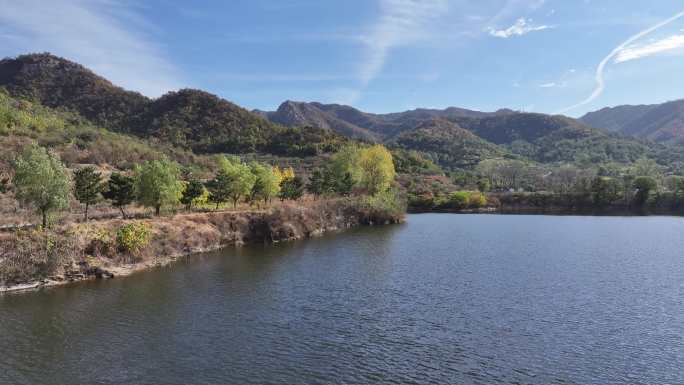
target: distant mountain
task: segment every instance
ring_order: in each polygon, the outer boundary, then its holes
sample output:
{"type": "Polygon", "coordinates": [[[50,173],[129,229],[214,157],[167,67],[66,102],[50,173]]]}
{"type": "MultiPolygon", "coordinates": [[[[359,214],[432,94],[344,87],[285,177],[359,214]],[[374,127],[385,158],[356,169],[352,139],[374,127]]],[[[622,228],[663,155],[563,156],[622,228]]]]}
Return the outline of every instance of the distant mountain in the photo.
{"type": "Polygon", "coordinates": [[[488,116],[503,115],[515,113],[511,110],[501,110],[494,113],[483,112],[454,107],[450,107],[444,110],[436,109],[418,109],[396,113],[380,114],[367,113],[346,105],[286,101],[280,105],[277,111],[272,112],[254,111],[274,122],[290,126],[308,126],[319,127],[333,130],[347,136],[373,141],[381,141],[386,140],[404,131],[413,129],[424,121],[439,118],[451,119],[467,117],[472,118],[480,118],[488,116]]]}
{"type": "Polygon", "coordinates": [[[684,99],[661,104],[647,105],[626,105],[610,108],[606,108],[587,114],[580,118],[581,121],[591,126],[658,142],[679,144],[684,143],[684,99]]]}
{"type": "Polygon", "coordinates": [[[12,96],[31,99],[49,107],[73,110],[94,123],[119,132],[130,133],[163,141],[198,152],[274,152],[284,155],[308,155],[331,150],[344,141],[342,137],[330,130],[314,127],[303,129],[295,127],[289,128],[271,122],[232,103],[204,91],[187,89],[169,93],[157,99],[150,99],[138,93],[124,90],[77,63],[47,53],[25,55],[0,61],[0,87],[4,87],[12,96]],[[302,138],[302,143],[290,143],[283,138],[302,138]]]}
{"type": "MultiPolygon", "coordinates": [[[[286,101],[280,105],[277,111],[263,113],[261,114],[273,122],[291,127],[300,126],[308,126],[331,130],[349,137],[371,141],[377,141],[378,137],[375,133],[354,123],[356,119],[352,118],[348,119],[338,118],[336,113],[329,108],[318,103],[309,103],[286,101]]],[[[359,111],[349,107],[356,112],[363,114],[359,111]]]]}
{"type": "Polygon", "coordinates": [[[284,102],[276,112],[260,112],[273,121],[286,125],[304,125],[329,129],[352,137],[381,142],[404,149],[424,152],[435,162],[447,168],[472,166],[479,159],[500,156],[518,156],[541,162],[573,162],[580,158],[600,162],[614,161],[628,163],[644,155],[649,150],[648,146],[638,141],[592,128],[580,121],[568,117],[529,113],[523,113],[505,109],[494,112],[483,112],[454,107],[443,109],[422,109],[386,114],[371,114],[345,105],[295,102],[284,102]]]}
{"type": "Polygon", "coordinates": [[[424,154],[434,162],[448,168],[466,168],[476,166],[480,161],[490,158],[495,158],[504,156],[508,153],[502,148],[479,137],[455,123],[443,118],[432,118],[422,122],[412,130],[402,132],[390,141],[390,145],[404,149],[418,151],[424,154]]]}

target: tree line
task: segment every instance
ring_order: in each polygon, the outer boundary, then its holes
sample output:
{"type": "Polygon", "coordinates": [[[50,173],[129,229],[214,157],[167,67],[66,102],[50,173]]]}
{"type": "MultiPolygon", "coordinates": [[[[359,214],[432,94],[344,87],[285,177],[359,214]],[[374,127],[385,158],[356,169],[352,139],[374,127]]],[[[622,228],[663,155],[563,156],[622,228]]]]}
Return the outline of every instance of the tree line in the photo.
{"type": "MultiPolygon", "coordinates": [[[[323,196],[346,196],[355,195],[374,196],[389,191],[393,186],[396,174],[391,153],[381,145],[370,146],[346,145],[331,157],[323,167],[315,169],[307,179],[295,174],[292,168],[282,168],[256,162],[246,163],[236,156],[218,156],[216,162],[217,170],[214,176],[207,181],[188,175],[183,177],[180,166],[167,158],[146,161],[136,165],[131,173],[113,172],[106,180],[101,172],[92,166],[81,167],[70,172],[57,156],[43,147],[33,144],[26,147],[16,158],[13,164],[14,174],[11,183],[18,201],[36,208],[42,218],[42,227],[47,227],[49,213],[67,209],[72,196],[83,205],[84,220],[88,221],[88,214],[90,206],[105,200],[120,211],[123,218],[127,218],[126,208],[134,203],[153,210],[158,216],[163,210],[183,205],[188,211],[197,206],[211,205],[218,210],[222,204],[231,203],[234,209],[241,201],[259,207],[270,204],[274,198],[297,201],[307,192],[317,198],[323,196]]],[[[3,191],[10,187],[10,181],[3,179],[3,191]]]]}
{"type": "Polygon", "coordinates": [[[593,164],[586,162],[580,165],[569,164],[544,165],[520,160],[499,158],[482,161],[473,170],[460,170],[446,177],[436,177],[420,179],[414,178],[407,183],[409,206],[414,210],[457,210],[465,208],[476,208],[476,204],[465,205],[454,194],[460,191],[480,192],[487,195],[487,206],[517,206],[548,207],[580,209],[657,209],[661,211],[684,211],[684,176],[674,175],[665,167],[648,158],[641,158],[630,164],[607,163],[593,164]]]}

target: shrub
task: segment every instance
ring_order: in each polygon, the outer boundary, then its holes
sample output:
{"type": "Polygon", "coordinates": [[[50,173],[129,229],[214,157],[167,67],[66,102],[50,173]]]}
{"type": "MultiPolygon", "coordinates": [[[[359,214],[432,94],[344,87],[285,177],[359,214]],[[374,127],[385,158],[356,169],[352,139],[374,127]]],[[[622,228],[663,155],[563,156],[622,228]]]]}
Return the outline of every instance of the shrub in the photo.
{"type": "Polygon", "coordinates": [[[118,229],[116,236],[116,244],[119,250],[132,253],[137,252],[149,244],[151,236],[149,228],[145,223],[139,222],[135,222],[133,223],[125,224],[118,229]]]}
{"type": "Polygon", "coordinates": [[[0,239],[0,284],[8,285],[25,282],[35,279],[46,278],[56,273],[73,253],[74,247],[72,239],[49,231],[21,231],[0,239]]]}
{"type": "Polygon", "coordinates": [[[479,192],[471,192],[469,198],[469,206],[472,208],[481,208],[486,206],[487,204],[487,200],[484,194],[483,194],[479,192]]]}
{"type": "Polygon", "coordinates": [[[470,199],[470,193],[466,191],[458,191],[453,193],[449,197],[449,201],[452,208],[457,209],[463,209],[467,207],[469,203],[470,199]]]}
{"type": "Polygon", "coordinates": [[[400,196],[399,192],[394,189],[390,189],[376,194],[372,196],[367,196],[362,199],[360,203],[364,223],[397,223],[403,220],[406,210],[406,202],[404,197],[400,196]]]}

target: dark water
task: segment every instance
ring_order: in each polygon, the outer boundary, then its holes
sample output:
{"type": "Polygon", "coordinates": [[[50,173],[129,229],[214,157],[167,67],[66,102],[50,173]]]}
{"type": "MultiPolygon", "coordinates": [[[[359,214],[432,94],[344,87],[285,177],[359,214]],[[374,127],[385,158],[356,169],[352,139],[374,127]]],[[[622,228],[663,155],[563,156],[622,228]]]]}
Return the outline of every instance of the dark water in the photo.
{"type": "Polygon", "coordinates": [[[365,229],[287,245],[255,247],[196,257],[173,266],[123,279],[82,284],[23,295],[0,296],[0,384],[355,384],[378,383],[401,384],[684,384],[684,218],[649,217],[643,218],[511,216],[413,215],[407,225],[365,229]]]}

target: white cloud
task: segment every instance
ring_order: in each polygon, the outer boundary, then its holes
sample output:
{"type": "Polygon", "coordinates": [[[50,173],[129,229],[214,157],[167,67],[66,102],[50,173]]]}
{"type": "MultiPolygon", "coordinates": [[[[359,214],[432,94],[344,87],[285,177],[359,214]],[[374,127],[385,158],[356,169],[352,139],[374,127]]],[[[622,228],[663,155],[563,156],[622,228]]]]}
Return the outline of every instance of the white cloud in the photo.
{"type": "Polygon", "coordinates": [[[158,96],[167,91],[178,88],[181,83],[178,74],[159,47],[152,42],[148,34],[158,32],[127,5],[107,0],[94,1],[76,0],[52,0],[48,2],[41,0],[0,0],[0,24],[13,35],[19,37],[0,48],[0,53],[6,56],[13,56],[20,53],[48,51],[82,64],[116,84],[142,93],[149,96],[158,96]]]}
{"type": "Polygon", "coordinates": [[[667,52],[671,52],[684,47],[684,35],[674,35],[660,40],[654,41],[645,45],[632,45],[621,50],[616,56],[614,60],[615,63],[619,63],[639,59],[650,56],[667,52]]]}
{"type": "Polygon", "coordinates": [[[404,44],[409,44],[427,36],[426,30],[430,21],[434,20],[444,14],[448,7],[448,0],[380,0],[381,17],[366,40],[367,56],[360,69],[359,76],[362,87],[366,87],[380,72],[384,66],[391,49],[404,44]]]}
{"type": "Polygon", "coordinates": [[[613,58],[617,56],[626,48],[637,41],[653,32],[674,22],[683,17],[684,17],[684,12],[680,12],[669,18],[632,36],[614,49],[600,62],[596,70],[595,79],[596,85],[594,90],[590,96],[576,104],[560,110],[558,113],[565,113],[590,103],[599,97],[605,89],[605,85],[604,72],[607,65],[613,58]]]}
{"type": "Polygon", "coordinates": [[[490,27],[488,30],[490,35],[495,37],[504,38],[508,38],[514,36],[521,36],[531,32],[544,30],[549,29],[554,27],[546,25],[542,25],[536,26],[531,24],[531,20],[523,18],[519,18],[513,25],[506,29],[499,30],[490,27]]]}

